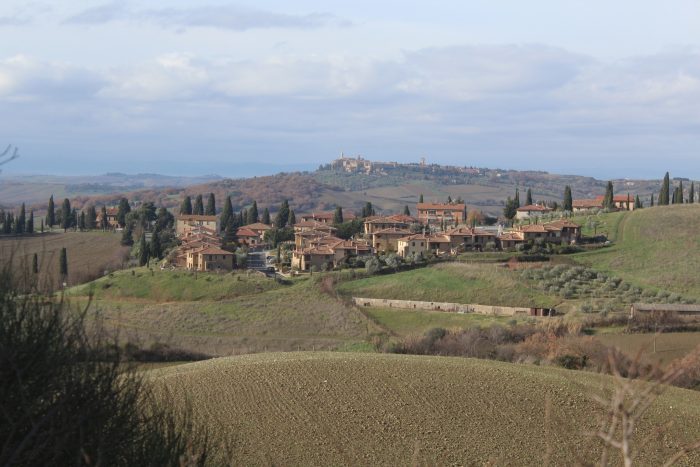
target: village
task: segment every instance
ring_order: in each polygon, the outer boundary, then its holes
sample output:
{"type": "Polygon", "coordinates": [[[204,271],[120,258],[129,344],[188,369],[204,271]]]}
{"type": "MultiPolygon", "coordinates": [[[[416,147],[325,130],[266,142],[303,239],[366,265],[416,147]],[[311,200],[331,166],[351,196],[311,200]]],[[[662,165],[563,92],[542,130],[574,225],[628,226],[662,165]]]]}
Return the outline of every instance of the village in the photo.
{"type": "MultiPolygon", "coordinates": [[[[368,259],[376,256],[393,254],[407,262],[452,256],[467,251],[518,251],[533,245],[551,245],[560,246],[575,245],[581,241],[581,227],[567,218],[564,212],[553,213],[552,209],[542,204],[527,205],[517,208],[516,221],[513,226],[468,224],[466,203],[417,203],[415,216],[405,214],[371,215],[361,218],[347,212],[343,220],[361,223],[361,231],[347,240],[336,235],[338,228],[334,223],[335,212],[321,212],[298,215],[299,221],[289,226],[293,231],[293,240],[284,241],[273,247],[267,234],[274,229],[274,225],[258,222],[239,227],[235,233],[235,244],[250,255],[261,255],[266,251],[263,262],[248,267],[269,271],[273,270],[298,273],[332,270],[336,268],[364,266],[368,259]]],[[[222,247],[220,216],[185,214],[176,216],[176,233],[180,243],[170,260],[169,266],[198,271],[228,271],[244,265],[237,264],[237,254],[222,247]]],[[[574,213],[603,209],[603,197],[592,200],[574,200],[574,213]]],[[[616,209],[631,210],[635,208],[627,196],[614,198],[616,209]]]]}

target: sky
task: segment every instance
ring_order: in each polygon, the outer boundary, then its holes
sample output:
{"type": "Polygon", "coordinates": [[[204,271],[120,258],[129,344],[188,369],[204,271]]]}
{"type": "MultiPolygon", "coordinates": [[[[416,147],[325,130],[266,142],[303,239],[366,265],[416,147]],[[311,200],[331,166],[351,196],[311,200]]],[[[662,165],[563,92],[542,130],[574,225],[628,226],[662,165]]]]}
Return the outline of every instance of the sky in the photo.
{"type": "Polygon", "coordinates": [[[0,4],[0,147],[12,143],[20,148],[20,158],[2,167],[5,173],[95,174],[109,172],[153,172],[176,175],[211,174],[234,177],[314,168],[343,154],[376,160],[412,162],[420,160],[451,165],[540,170],[614,178],[660,178],[667,169],[674,175],[700,179],[700,4],[695,0],[528,0],[355,1],[267,0],[233,2],[216,0],[66,1],[3,0],[0,4]]]}

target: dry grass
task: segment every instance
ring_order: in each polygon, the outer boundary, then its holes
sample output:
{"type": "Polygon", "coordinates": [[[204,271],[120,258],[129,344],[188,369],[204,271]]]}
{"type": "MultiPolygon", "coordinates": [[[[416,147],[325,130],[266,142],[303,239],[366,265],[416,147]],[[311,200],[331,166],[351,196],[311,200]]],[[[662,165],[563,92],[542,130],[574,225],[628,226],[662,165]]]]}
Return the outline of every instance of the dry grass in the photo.
{"type": "Polygon", "coordinates": [[[654,343],[655,337],[653,333],[633,334],[601,334],[597,336],[604,344],[614,346],[632,356],[641,351],[644,358],[653,361],[664,364],[676,359],[681,358],[688,354],[700,345],[700,332],[675,332],[673,333],[661,333],[656,336],[656,353],[654,353],[654,343]]]}
{"type": "Polygon", "coordinates": [[[60,251],[64,246],[67,250],[68,264],[68,283],[72,285],[87,282],[103,275],[105,270],[112,271],[122,266],[125,253],[129,250],[120,245],[120,234],[109,232],[69,232],[65,233],[49,233],[23,237],[0,237],[0,259],[7,260],[12,257],[17,268],[31,268],[32,257],[35,252],[38,256],[40,269],[40,281],[49,281],[54,288],[59,284],[59,261],[60,251]]]}
{"type": "MultiPolygon", "coordinates": [[[[235,463],[242,465],[503,465],[538,465],[548,460],[549,465],[570,465],[583,461],[594,462],[600,455],[600,443],[584,435],[596,427],[596,414],[600,412],[591,398],[609,378],[589,373],[460,358],[330,353],[319,352],[257,355],[213,360],[152,371],[153,380],[165,384],[179,400],[191,400],[197,415],[208,422],[216,435],[235,438],[235,463]]],[[[670,388],[653,404],[638,427],[640,439],[653,432],[654,427],[671,419],[674,423],[662,440],[654,438],[640,449],[639,465],[655,465],[700,433],[700,392],[670,388]]],[[[695,453],[688,463],[696,465],[700,459],[695,453]]]]}

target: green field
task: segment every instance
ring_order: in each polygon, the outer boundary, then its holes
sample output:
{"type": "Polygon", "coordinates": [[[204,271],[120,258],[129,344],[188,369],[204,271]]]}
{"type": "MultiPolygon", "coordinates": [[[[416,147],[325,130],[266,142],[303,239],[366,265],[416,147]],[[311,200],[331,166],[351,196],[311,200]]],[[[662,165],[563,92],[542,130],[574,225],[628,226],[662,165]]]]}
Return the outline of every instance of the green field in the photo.
{"type": "Polygon", "coordinates": [[[635,285],[674,292],[689,298],[700,299],[700,280],[697,275],[696,266],[700,260],[700,204],[648,208],[632,212],[618,213],[610,216],[611,238],[615,242],[610,248],[574,255],[576,260],[600,271],[615,275],[635,285]]]}
{"type": "Polygon", "coordinates": [[[216,356],[256,352],[348,348],[364,345],[370,335],[380,331],[374,323],[358,310],[324,293],[313,279],[300,279],[289,285],[280,285],[273,280],[254,274],[241,273],[229,274],[200,273],[195,276],[182,271],[148,271],[145,267],[132,270],[121,271],[87,286],[77,287],[70,291],[72,301],[84,304],[90,291],[94,291],[93,306],[98,311],[107,326],[118,330],[123,338],[139,341],[146,345],[155,342],[170,344],[175,347],[216,356]]]}
{"type": "MultiPolygon", "coordinates": [[[[599,444],[583,433],[595,429],[598,416],[603,414],[592,399],[610,379],[592,373],[462,358],[311,352],[232,357],[170,367],[148,373],[156,384],[161,383],[175,400],[191,404],[196,418],[208,425],[214,438],[231,440],[235,465],[567,465],[598,462],[599,444]],[[547,417],[546,400],[552,403],[547,417]]],[[[700,430],[700,392],[670,388],[637,426],[636,438],[640,451],[638,465],[657,465],[681,446],[696,439],[700,430]],[[670,419],[675,422],[665,433],[642,444],[641,440],[670,419]]],[[[685,465],[698,465],[700,457],[696,452],[685,465]]]]}
{"type": "Polygon", "coordinates": [[[489,264],[445,263],[395,274],[377,276],[339,284],[338,290],[341,294],[358,297],[482,304],[486,305],[527,307],[531,306],[552,307],[558,304],[561,300],[529,287],[521,280],[518,272],[509,270],[502,266],[489,264]]]}

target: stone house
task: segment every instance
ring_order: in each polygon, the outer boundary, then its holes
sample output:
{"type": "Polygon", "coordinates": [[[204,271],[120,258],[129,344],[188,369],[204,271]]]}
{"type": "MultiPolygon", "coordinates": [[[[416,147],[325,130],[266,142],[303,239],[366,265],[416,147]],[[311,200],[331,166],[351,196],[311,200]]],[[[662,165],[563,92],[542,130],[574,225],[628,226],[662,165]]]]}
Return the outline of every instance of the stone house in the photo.
{"type": "Polygon", "coordinates": [[[528,219],[537,217],[541,217],[542,215],[550,213],[552,209],[542,205],[536,204],[519,207],[516,211],[516,219],[522,220],[523,219],[528,219]]]}
{"type": "Polygon", "coordinates": [[[425,225],[440,225],[443,223],[448,226],[457,225],[465,221],[466,209],[466,204],[451,204],[429,203],[417,203],[417,213],[418,221],[425,225]]]}
{"type": "Polygon", "coordinates": [[[233,269],[234,265],[234,254],[215,246],[205,246],[199,249],[191,250],[187,251],[187,261],[186,265],[187,269],[199,271],[219,271],[217,270],[229,271],[233,269]]]}
{"type": "Polygon", "coordinates": [[[398,249],[398,240],[403,237],[411,235],[410,231],[406,229],[389,228],[376,231],[371,234],[372,240],[372,248],[378,252],[396,252],[398,249]]]}
{"type": "Polygon", "coordinates": [[[428,243],[429,239],[426,235],[420,234],[415,234],[400,238],[397,242],[397,254],[403,258],[411,256],[419,255],[426,257],[429,251],[428,243]]]}

